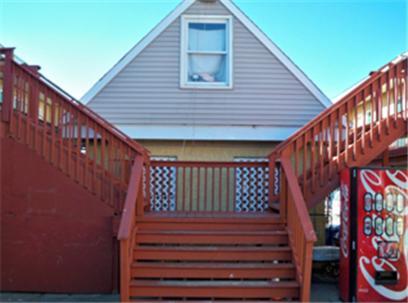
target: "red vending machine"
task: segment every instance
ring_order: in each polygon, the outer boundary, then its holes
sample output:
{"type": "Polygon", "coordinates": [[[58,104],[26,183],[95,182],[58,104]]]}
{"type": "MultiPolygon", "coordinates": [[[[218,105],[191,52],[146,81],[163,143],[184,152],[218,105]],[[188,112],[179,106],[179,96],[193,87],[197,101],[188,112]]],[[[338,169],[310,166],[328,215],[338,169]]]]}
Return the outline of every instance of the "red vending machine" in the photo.
{"type": "Polygon", "coordinates": [[[354,168],[345,170],[341,174],[341,216],[340,239],[340,262],[339,285],[341,299],[345,301],[372,302],[408,302],[408,181],[408,169],[382,168],[377,169],[369,168],[354,168]]]}

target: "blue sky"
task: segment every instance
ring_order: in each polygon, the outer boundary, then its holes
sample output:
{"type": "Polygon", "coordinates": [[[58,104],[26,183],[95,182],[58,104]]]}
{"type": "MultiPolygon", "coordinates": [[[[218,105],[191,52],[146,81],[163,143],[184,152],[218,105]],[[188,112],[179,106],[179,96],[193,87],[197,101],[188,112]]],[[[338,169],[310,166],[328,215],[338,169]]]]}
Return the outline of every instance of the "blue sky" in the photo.
{"type": "MultiPolygon", "coordinates": [[[[78,99],[134,45],[177,5],[178,0],[120,0],[116,1],[88,0],[0,0],[0,44],[16,47],[16,54],[29,63],[41,65],[44,74],[78,99]]],[[[375,69],[407,50],[407,23],[408,7],[407,0],[236,0],[235,2],[324,92],[328,97],[333,98],[375,69]]]]}

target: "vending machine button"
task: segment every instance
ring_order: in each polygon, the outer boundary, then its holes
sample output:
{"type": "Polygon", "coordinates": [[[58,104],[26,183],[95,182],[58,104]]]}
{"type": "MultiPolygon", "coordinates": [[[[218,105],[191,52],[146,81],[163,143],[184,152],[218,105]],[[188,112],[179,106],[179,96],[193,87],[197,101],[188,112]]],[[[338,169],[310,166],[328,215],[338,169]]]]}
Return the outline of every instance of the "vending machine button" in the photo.
{"type": "Polygon", "coordinates": [[[376,235],[381,236],[383,234],[384,228],[383,223],[383,219],[381,217],[377,217],[374,222],[375,227],[375,231],[376,235]]]}
{"type": "Polygon", "coordinates": [[[404,218],[401,217],[397,218],[396,223],[396,233],[400,238],[403,235],[404,231],[404,224],[403,219],[404,218]]]}
{"type": "Polygon", "coordinates": [[[375,209],[377,212],[381,212],[383,209],[383,201],[384,203],[383,195],[380,193],[376,193],[375,198],[375,209]]]}
{"type": "Polygon", "coordinates": [[[390,212],[393,211],[394,207],[394,195],[390,193],[389,194],[388,193],[386,197],[385,206],[386,210],[390,212]]]}
{"type": "Polygon", "coordinates": [[[388,236],[392,236],[394,233],[394,222],[392,218],[391,217],[387,217],[385,221],[385,231],[388,236]]]}
{"type": "Polygon", "coordinates": [[[366,194],[365,192],[364,199],[364,209],[366,212],[370,212],[372,209],[372,194],[367,192],[366,194]]]}
{"type": "Polygon", "coordinates": [[[405,205],[405,198],[402,194],[398,194],[397,197],[397,199],[396,208],[399,213],[402,213],[404,211],[405,205]]]}
{"type": "Polygon", "coordinates": [[[364,233],[366,236],[370,236],[372,232],[372,221],[370,217],[366,216],[364,219],[364,233]]]}

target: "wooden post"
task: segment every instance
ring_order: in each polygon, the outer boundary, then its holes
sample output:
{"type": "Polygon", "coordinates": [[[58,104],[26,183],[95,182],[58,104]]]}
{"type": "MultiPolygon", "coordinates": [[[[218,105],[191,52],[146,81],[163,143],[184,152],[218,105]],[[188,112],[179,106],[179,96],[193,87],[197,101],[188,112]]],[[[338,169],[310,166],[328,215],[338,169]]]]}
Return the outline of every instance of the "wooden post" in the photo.
{"type": "Polygon", "coordinates": [[[122,239],[124,240],[120,240],[120,268],[121,266],[120,275],[120,296],[121,302],[128,302],[130,298],[129,290],[130,278],[130,265],[128,261],[129,255],[128,257],[129,249],[129,239],[122,239]]]}
{"type": "Polygon", "coordinates": [[[305,243],[304,258],[305,262],[303,264],[303,268],[302,272],[303,272],[300,298],[302,302],[310,302],[310,296],[311,282],[312,270],[313,246],[313,242],[310,242],[306,241],[305,243]]]}
{"type": "Polygon", "coordinates": [[[11,112],[13,107],[12,101],[13,103],[13,67],[12,69],[13,61],[13,54],[14,48],[4,48],[0,50],[5,56],[4,66],[3,71],[3,92],[2,115],[2,119],[5,123],[10,121],[11,112]]]}

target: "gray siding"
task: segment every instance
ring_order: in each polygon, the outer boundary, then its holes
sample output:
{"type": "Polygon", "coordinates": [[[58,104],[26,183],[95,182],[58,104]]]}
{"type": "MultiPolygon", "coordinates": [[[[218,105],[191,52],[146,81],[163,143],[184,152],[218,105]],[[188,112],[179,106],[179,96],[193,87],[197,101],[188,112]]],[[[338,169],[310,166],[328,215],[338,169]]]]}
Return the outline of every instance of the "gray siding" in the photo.
{"type": "MultiPolygon", "coordinates": [[[[90,107],[116,125],[201,125],[280,126],[297,127],[304,124],[325,108],[286,68],[278,59],[271,54],[262,43],[248,31],[240,21],[234,18],[234,73],[233,90],[212,90],[180,89],[179,84],[180,34],[180,18],[178,18],[125,68],[89,103],[90,107]]],[[[221,3],[207,4],[198,1],[184,13],[189,14],[229,15],[230,13],[221,3]]]]}

